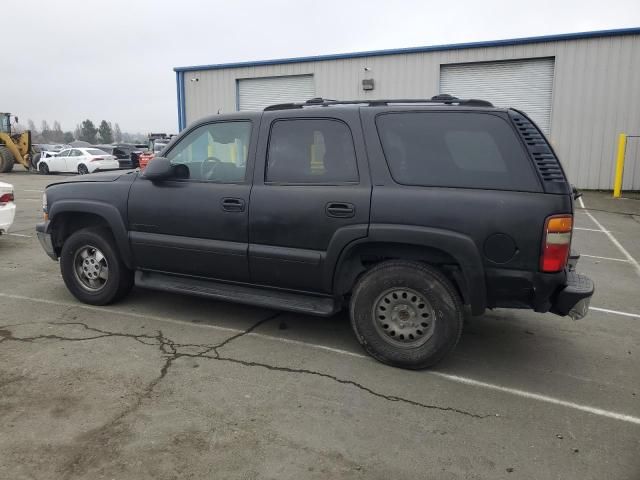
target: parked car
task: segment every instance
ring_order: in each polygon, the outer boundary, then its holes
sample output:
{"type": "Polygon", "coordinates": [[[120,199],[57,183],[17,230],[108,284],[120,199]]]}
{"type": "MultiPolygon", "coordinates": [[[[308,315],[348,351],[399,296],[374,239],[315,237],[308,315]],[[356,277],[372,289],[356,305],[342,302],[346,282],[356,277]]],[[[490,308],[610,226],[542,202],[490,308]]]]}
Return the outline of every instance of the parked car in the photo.
{"type": "Polygon", "coordinates": [[[33,144],[33,150],[34,152],[31,158],[31,168],[37,171],[37,166],[39,162],[43,158],[47,158],[58,155],[59,150],[55,147],[59,147],[59,145],[43,144],[33,144]]]}
{"type": "Polygon", "coordinates": [[[126,169],[137,168],[139,165],[139,156],[144,150],[133,145],[125,144],[117,144],[115,145],[98,145],[95,147],[111,155],[115,156],[119,162],[120,168],[126,169]]]}
{"type": "Polygon", "coordinates": [[[0,235],[7,234],[14,221],[16,206],[14,200],[14,190],[11,184],[0,182],[0,235]]]}
{"type": "Polygon", "coordinates": [[[522,308],[576,318],[585,317],[594,288],[590,279],[575,272],[579,255],[570,252],[574,202],[572,189],[552,147],[536,125],[521,111],[493,107],[489,102],[441,96],[428,100],[391,100],[340,102],[316,99],[300,104],[275,105],[262,111],[209,116],[193,124],[168,145],[161,156],[153,159],[144,172],[114,173],[62,181],[46,187],[44,223],[37,225],[37,235],[49,257],[59,261],[63,278],[70,292],[83,302],[98,305],[115,302],[136,286],[318,315],[330,315],[348,307],[355,336],[367,352],[384,363],[407,368],[425,368],[438,362],[454,348],[461,334],[466,307],[475,316],[490,308],[522,308]]]}
{"type": "Polygon", "coordinates": [[[45,158],[41,158],[37,165],[38,171],[42,174],[47,174],[56,172],[77,173],[81,175],[100,171],[117,170],[120,166],[118,161],[114,156],[96,148],[70,148],[61,151],[56,155],[45,158]]]}

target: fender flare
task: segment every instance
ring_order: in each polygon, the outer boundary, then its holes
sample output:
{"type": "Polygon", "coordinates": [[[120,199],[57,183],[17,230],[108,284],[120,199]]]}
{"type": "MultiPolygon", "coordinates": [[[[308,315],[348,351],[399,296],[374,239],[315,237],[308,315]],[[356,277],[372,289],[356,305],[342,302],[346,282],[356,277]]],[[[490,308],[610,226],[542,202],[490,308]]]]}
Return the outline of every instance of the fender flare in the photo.
{"type": "Polygon", "coordinates": [[[445,252],[455,259],[460,267],[466,289],[466,295],[474,315],[480,315],[486,310],[487,294],[485,276],[481,255],[476,245],[471,238],[466,235],[456,232],[442,229],[405,225],[383,224],[372,224],[369,228],[368,236],[350,243],[346,246],[336,264],[334,271],[334,286],[336,283],[340,270],[355,249],[367,243],[391,243],[434,248],[445,252]]]}
{"type": "Polygon", "coordinates": [[[129,241],[128,231],[124,221],[118,209],[114,206],[105,202],[90,200],[58,200],[50,207],[49,214],[49,229],[55,224],[55,220],[58,215],[64,213],[73,212],[94,214],[104,219],[112,231],[115,241],[123,261],[128,268],[133,268],[134,264],[133,257],[129,241]]]}

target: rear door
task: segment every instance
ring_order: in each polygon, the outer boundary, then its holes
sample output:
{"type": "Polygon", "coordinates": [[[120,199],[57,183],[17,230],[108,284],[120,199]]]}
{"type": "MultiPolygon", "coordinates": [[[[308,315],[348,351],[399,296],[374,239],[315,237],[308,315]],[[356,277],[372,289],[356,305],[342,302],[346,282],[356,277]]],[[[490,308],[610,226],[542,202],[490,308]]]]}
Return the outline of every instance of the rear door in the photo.
{"type": "Polygon", "coordinates": [[[77,172],[79,163],[84,159],[85,154],[79,149],[73,149],[68,157],[66,157],[66,170],[64,171],[71,172],[77,172]]]}
{"type": "Polygon", "coordinates": [[[327,292],[331,290],[335,262],[346,244],[367,235],[371,186],[357,108],[314,108],[304,112],[288,110],[265,112],[262,123],[249,212],[249,259],[252,282],[261,284],[315,292],[327,292]]]}

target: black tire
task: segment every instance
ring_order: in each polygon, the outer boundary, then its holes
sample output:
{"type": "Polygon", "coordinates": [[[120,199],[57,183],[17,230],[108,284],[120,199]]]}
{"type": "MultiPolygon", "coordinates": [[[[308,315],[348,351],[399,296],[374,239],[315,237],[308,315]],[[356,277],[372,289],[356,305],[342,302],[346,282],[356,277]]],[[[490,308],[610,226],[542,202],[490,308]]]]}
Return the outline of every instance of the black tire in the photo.
{"type": "Polygon", "coordinates": [[[12,171],[15,162],[15,158],[12,152],[4,145],[0,145],[0,173],[7,173],[12,171]]]}
{"type": "Polygon", "coordinates": [[[40,153],[36,153],[31,156],[31,166],[33,170],[38,170],[38,162],[40,161],[42,154],[40,153]]]}
{"type": "Polygon", "coordinates": [[[89,174],[89,171],[85,164],[79,164],[78,167],[78,174],[80,175],[84,175],[89,174]]]}
{"type": "Polygon", "coordinates": [[[39,173],[43,175],[48,175],[49,173],[49,168],[47,164],[43,162],[42,161],[38,167],[38,169],[39,173]]]}
{"type": "Polygon", "coordinates": [[[350,305],[351,324],[358,340],[366,351],[377,360],[393,366],[411,369],[422,369],[435,365],[454,349],[462,333],[464,310],[458,293],[449,280],[438,269],[418,263],[400,260],[382,262],[364,274],[354,288],[350,305]],[[392,295],[396,292],[399,296],[394,307],[392,295]],[[402,333],[404,339],[397,337],[402,333]],[[398,317],[403,312],[404,318],[398,317]],[[405,300],[401,297],[406,293],[405,300]]]}
{"type": "Polygon", "coordinates": [[[125,266],[118,252],[110,231],[103,228],[86,228],[73,233],[64,243],[60,257],[60,268],[65,283],[70,292],[81,302],[94,305],[105,305],[115,302],[128,294],[134,284],[134,273],[125,266]],[[81,276],[76,268],[76,261],[86,249],[97,249],[104,258],[108,267],[108,274],[103,285],[98,289],[93,291],[81,280],[81,276]]]}

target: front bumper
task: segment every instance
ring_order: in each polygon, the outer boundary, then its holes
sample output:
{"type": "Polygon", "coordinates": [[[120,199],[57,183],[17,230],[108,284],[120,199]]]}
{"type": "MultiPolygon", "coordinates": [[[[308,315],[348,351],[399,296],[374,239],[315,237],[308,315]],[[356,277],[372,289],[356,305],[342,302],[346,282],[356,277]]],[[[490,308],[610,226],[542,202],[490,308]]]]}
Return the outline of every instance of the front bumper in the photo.
{"type": "Polygon", "coordinates": [[[51,234],[47,232],[48,228],[48,222],[43,223],[36,224],[36,234],[39,241],[46,254],[55,261],[57,261],[58,257],[53,244],[51,234]]]}

